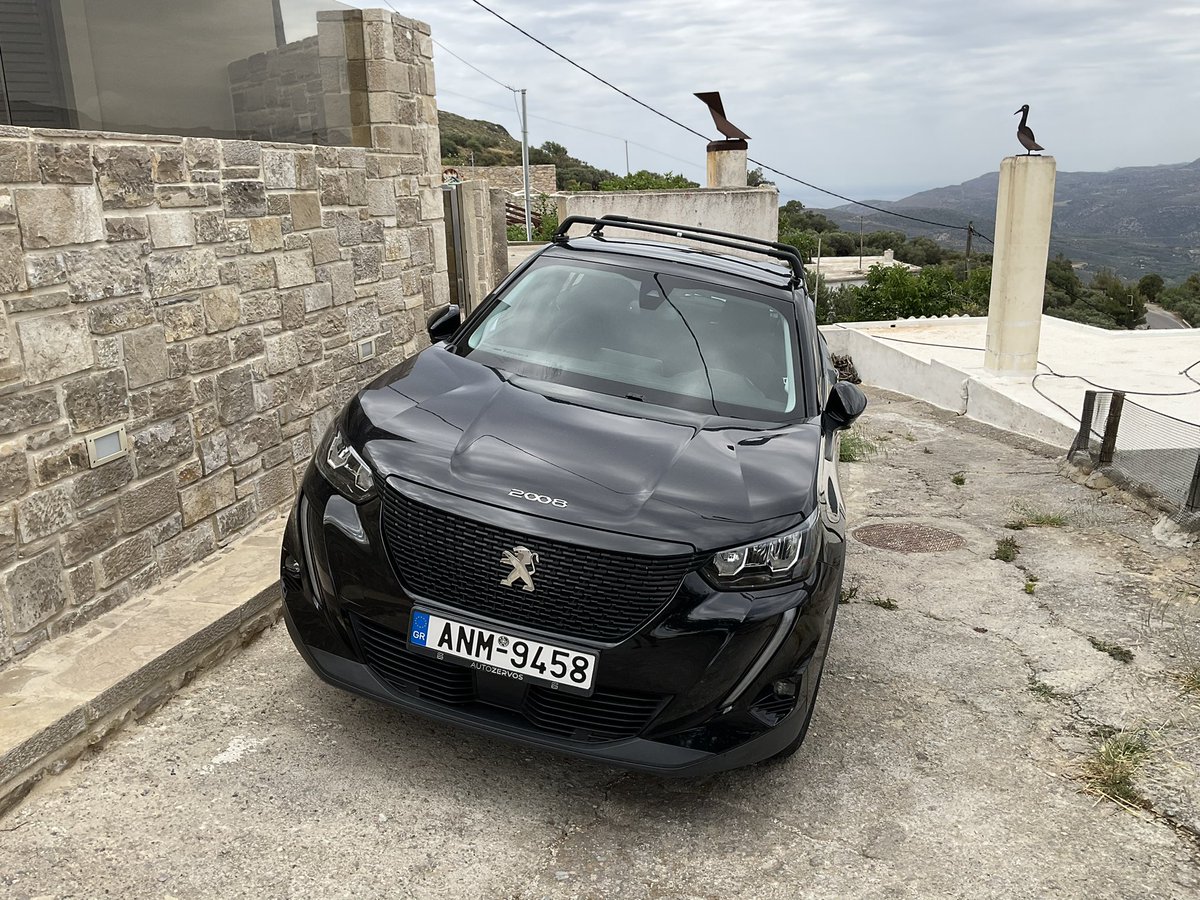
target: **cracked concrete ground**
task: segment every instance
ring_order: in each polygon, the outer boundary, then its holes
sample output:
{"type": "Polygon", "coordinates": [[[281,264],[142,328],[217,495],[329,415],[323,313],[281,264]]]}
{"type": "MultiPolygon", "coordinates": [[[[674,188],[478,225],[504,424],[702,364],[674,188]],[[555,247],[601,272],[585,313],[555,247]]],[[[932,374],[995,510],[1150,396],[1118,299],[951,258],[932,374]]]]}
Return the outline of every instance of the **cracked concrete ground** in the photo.
{"type": "Polygon", "coordinates": [[[1146,515],[1058,475],[1058,462],[1035,447],[904,398],[877,392],[861,428],[882,452],[841,469],[853,527],[875,522],[919,522],[962,535],[964,549],[911,555],[850,542],[847,591],[810,737],[794,759],[691,782],[662,781],[494,743],[350,697],[316,681],[277,627],[229,663],[208,673],[161,710],[39,789],[0,824],[0,895],[12,896],[591,898],[960,897],[1197,897],[1200,890],[1200,695],[1185,693],[1178,676],[1200,662],[1200,564],[1197,550],[1160,544],[1146,515]],[[1140,734],[1150,753],[1133,775],[1134,807],[1089,794],[1080,776],[1095,747],[1116,728],[1140,734]],[[1004,525],[1037,513],[1062,513],[1067,524],[1012,531],[1004,525]],[[1020,553],[1011,564],[990,558],[1004,536],[1018,540],[1020,553]],[[1133,652],[1127,663],[1095,648],[1092,640],[1133,652]]]}

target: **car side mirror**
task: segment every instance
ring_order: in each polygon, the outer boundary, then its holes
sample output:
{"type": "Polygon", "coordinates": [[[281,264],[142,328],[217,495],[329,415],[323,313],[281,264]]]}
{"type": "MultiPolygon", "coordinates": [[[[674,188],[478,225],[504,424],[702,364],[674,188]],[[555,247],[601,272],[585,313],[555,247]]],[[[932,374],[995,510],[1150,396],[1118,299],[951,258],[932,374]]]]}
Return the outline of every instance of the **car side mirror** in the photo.
{"type": "Polygon", "coordinates": [[[835,384],[829,395],[824,414],[827,427],[836,430],[844,430],[850,428],[866,408],[868,401],[863,391],[850,382],[842,381],[835,384]]]}
{"type": "Polygon", "coordinates": [[[427,320],[427,329],[431,342],[435,344],[449,339],[461,326],[461,311],[459,305],[452,304],[447,307],[431,314],[427,320]]]}

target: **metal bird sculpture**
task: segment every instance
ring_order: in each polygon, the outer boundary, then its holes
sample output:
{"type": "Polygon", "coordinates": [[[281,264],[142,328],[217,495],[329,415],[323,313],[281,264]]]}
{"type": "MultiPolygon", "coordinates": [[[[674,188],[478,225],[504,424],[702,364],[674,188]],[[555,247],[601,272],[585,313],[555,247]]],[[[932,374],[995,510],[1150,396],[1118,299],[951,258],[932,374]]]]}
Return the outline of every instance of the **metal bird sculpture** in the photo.
{"type": "Polygon", "coordinates": [[[1026,148],[1026,155],[1031,155],[1033,151],[1040,151],[1045,149],[1036,142],[1032,129],[1028,127],[1027,120],[1030,109],[1029,105],[1025,104],[1013,114],[1015,115],[1020,114],[1022,118],[1017,129],[1017,137],[1022,146],[1026,148]]]}

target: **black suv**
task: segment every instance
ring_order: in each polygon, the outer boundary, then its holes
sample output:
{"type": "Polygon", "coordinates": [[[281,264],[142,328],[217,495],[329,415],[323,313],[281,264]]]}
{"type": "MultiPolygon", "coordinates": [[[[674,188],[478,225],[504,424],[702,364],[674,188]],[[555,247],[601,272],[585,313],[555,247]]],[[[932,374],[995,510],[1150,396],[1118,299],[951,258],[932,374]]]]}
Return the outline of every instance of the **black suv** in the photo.
{"type": "Polygon", "coordinates": [[[429,319],[432,346],[378,378],[347,405],[317,448],[287,528],[282,550],[282,580],[288,631],[311,669],[331,684],[426,716],[522,743],[656,773],[701,774],[788,754],[800,746],[810,719],[832,631],[844,565],[844,510],[835,468],[839,435],[867,405],[860,390],[837,379],[804,286],[802,260],[790,246],[696,228],[609,216],[567,218],[550,244],[511,274],[464,322],[454,306],[429,319]],[[740,251],[737,257],[680,244],[611,238],[614,229],[676,237],[740,251]],[[579,223],[592,226],[588,237],[568,238],[579,223]]]}

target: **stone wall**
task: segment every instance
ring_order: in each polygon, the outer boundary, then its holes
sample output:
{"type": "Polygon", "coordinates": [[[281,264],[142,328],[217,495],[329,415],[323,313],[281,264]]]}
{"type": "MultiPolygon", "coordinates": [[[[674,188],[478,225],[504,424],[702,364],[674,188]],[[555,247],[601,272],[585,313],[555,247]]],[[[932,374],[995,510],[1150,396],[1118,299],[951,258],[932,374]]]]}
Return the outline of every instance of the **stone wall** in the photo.
{"type": "MultiPolygon", "coordinates": [[[[465,181],[476,180],[486,181],[490,187],[504,190],[510,193],[523,193],[524,187],[522,166],[493,166],[487,167],[453,166],[465,181]]],[[[556,165],[530,165],[531,194],[552,194],[556,192],[556,165]]]]}
{"type": "MultiPolygon", "coordinates": [[[[317,35],[232,63],[227,70],[235,125],[238,136],[246,139],[321,144],[349,144],[349,133],[329,135],[317,35]]],[[[330,68],[338,78],[336,62],[331,62],[330,68]]]]}
{"type": "Polygon", "coordinates": [[[0,127],[0,664],[155,584],[286,508],[309,458],[335,412],[360,385],[428,343],[422,324],[427,310],[448,302],[439,149],[428,27],[379,11],[346,13],[377,56],[364,64],[388,73],[420,71],[409,92],[393,94],[389,118],[370,125],[375,148],[323,147],[0,127]],[[85,447],[88,434],[122,424],[129,437],[129,454],[91,469],[85,447]],[[357,343],[371,337],[376,356],[360,362],[357,343]]]}

